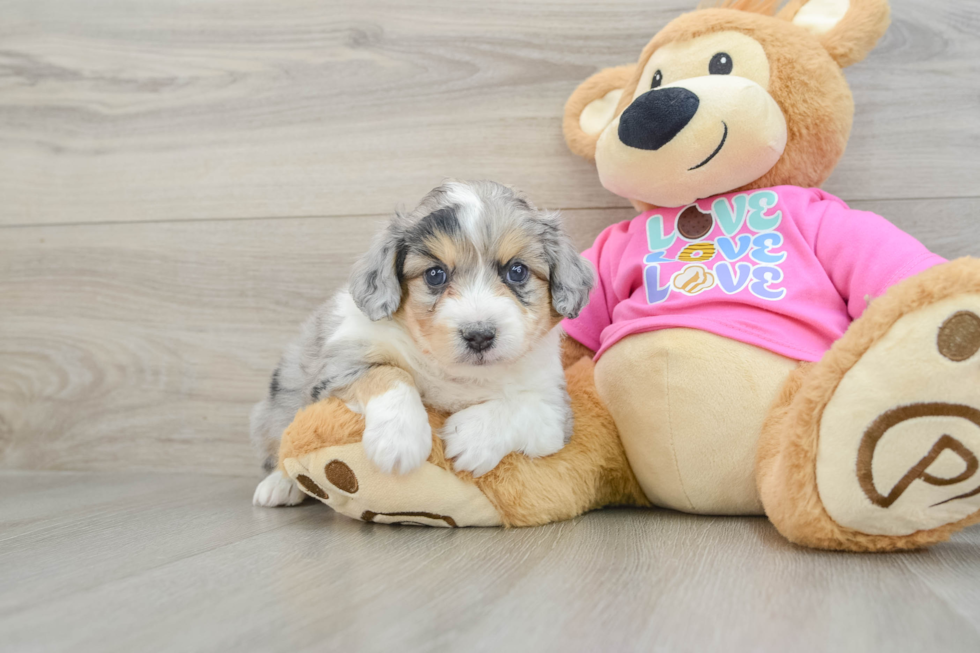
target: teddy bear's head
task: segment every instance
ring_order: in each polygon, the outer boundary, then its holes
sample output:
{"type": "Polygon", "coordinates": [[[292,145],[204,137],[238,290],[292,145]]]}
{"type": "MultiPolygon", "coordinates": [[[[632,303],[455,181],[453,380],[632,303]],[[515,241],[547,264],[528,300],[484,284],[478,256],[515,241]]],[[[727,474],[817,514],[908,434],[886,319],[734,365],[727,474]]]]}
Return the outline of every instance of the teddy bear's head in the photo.
{"type": "Polygon", "coordinates": [[[601,70],[579,86],[566,103],[563,129],[571,151],[596,163],[601,184],[609,190],[632,201],[638,208],[683,206],[697,199],[732,191],[781,185],[818,186],[828,177],[845,150],[853,118],[853,100],[841,69],[863,59],[886,30],[890,13],[886,0],[792,0],[776,14],[780,0],[725,0],[721,7],[702,9],[680,16],[655,35],[642,52],[636,64],[601,70]]]}

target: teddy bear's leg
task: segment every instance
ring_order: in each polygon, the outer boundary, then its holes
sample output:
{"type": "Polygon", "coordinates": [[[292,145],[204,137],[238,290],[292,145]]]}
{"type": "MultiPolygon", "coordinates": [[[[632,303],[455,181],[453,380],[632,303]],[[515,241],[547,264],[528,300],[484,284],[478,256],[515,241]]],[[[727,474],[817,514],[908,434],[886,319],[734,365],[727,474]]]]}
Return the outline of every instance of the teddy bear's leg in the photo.
{"type": "Polygon", "coordinates": [[[781,533],[794,542],[820,548],[854,550],[893,550],[923,547],[946,539],[955,531],[980,519],[980,260],[962,259],[935,267],[895,286],[871,304],[819,363],[802,367],[787,381],[764,426],[759,447],[757,477],[765,511],[781,533]]]}
{"type": "Polygon", "coordinates": [[[756,486],[754,470],[758,438],[769,408],[789,374],[797,367],[798,362],[751,345],[700,330],[675,327],[632,335],[612,346],[596,364],[596,386],[614,418],[632,468],[644,492],[655,505],[699,514],[762,514],[763,510],[756,486]]]}
{"type": "MultiPolygon", "coordinates": [[[[565,370],[576,423],[571,441],[558,453],[542,458],[530,458],[518,453],[507,455],[495,469],[475,480],[469,473],[453,473],[451,463],[445,459],[441,440],[434,436],[432,452],[427,462],[413,472],[399,476],[380,473],[368,459],[360,442],[364,420],[336,399],[327,399],[302,410],[284,434],[280,451],[281,467],[305,492],[350,517],[370,522],[419,524],[435,526],[529,526],[570,518],[588,510],[611,504],[648,505],[628,465],[613,421],[594,390],[592,361],[586,358],[565,370]]],[[[444,416],[430,412],[430,421],[435,433],[444,421],[444,416]]]]}

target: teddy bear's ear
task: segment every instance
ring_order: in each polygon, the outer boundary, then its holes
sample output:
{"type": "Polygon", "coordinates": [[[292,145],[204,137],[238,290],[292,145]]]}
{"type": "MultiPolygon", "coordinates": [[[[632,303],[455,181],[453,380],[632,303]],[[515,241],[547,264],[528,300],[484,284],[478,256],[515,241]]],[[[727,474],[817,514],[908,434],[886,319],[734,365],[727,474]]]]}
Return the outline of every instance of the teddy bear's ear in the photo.
{"type": "Polygon", "coordinates": [[[888,27],[890,11],[887,0],[792,0],[779,12],[778,16],[806,29],[816,35],[834,60],[843,68],[860,61],[871,51],[888,27]]]}
{"type": "Polygon", "coordinates": [[[569,98],[565,106],[563,129],[567,145],[574,153],[589,160],[594,160],[596,143],[601,133],[614,119],[623,91],[631,80],[636,69],[635,63],[603,70],[593,75],[579,85],[569,98]]]}

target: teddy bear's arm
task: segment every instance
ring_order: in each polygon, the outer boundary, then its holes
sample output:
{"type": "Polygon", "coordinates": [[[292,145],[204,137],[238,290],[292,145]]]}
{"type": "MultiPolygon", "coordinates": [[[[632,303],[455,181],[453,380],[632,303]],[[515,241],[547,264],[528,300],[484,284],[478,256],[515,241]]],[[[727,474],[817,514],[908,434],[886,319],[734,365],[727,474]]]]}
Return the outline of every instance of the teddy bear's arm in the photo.
{"type": "Polygon", "coordinates": [[[810,210],[819,215],[819,224],[813,242],[814,252],[837,290],[847,304],[849,316],[855,320],[867,309],[867,298],[877,298],[890,287],[931,267],[946,262],[943,258],[931,252],[917,240],[877,214],[851,209],[841,202],[828,200],[815,203],[810,210]]]}

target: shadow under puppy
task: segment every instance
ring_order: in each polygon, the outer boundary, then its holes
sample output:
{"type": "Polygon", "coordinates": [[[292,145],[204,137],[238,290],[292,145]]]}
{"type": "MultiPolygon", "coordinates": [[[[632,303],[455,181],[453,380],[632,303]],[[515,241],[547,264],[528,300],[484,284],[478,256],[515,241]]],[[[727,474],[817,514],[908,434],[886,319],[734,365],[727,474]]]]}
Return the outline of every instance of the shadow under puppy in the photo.
{"type": "MultiPolygon", "coordinates": [[[[407,473],[422,464],[431,452],[431,430],[424,404],[452,414],[439,434],[455,467],[479,476],[493,469],[507,453],[518,451],[535,458],[560,451],[572,433],[572,417],[560,356],[560,318],[576,316],[587,302],[594,279],[592,268],[578,253],[562,229],[558,214],[539,211],[509,188],[494,182],[450,182],[432,190],[410,214],[396,215],[353,269],[349,289],[323,305],[304,323],[299,338],[288,347],[271,380],[269,395],[251,411],[251,437],[266,457],[266,471],[273,470],[281,434],[302,407],[334,395],[365,416],[364,449],[372,461],[384,472],[407,473]]],[[[298,504],[306,495],[278,471],[273,471],[257,487],[252,503],[265,506],[298,504]]]]}

